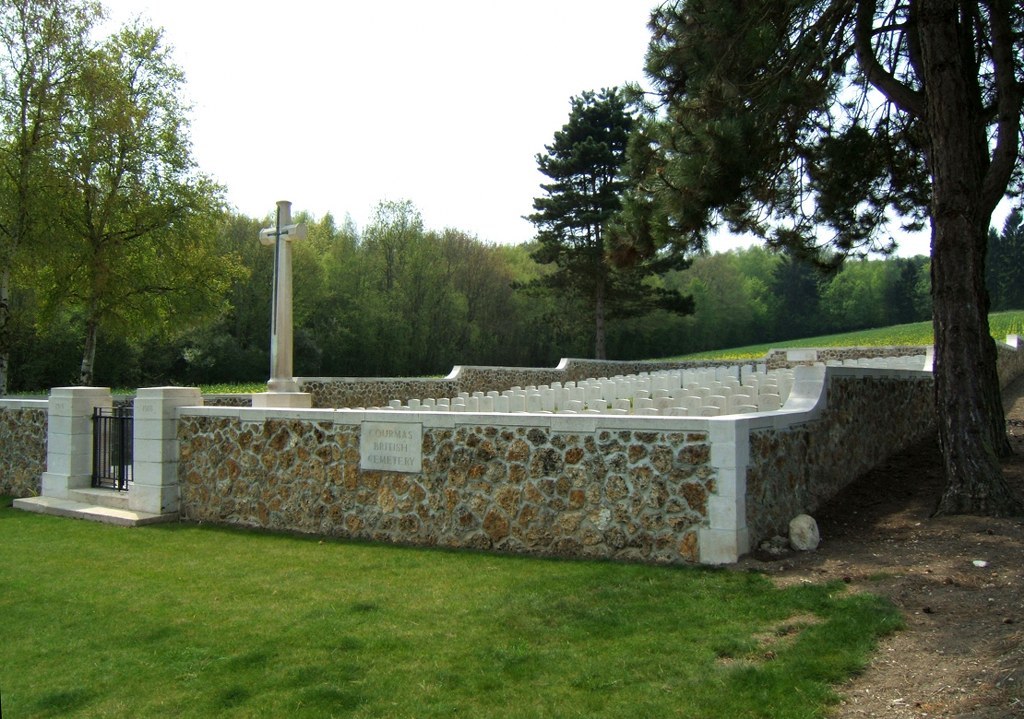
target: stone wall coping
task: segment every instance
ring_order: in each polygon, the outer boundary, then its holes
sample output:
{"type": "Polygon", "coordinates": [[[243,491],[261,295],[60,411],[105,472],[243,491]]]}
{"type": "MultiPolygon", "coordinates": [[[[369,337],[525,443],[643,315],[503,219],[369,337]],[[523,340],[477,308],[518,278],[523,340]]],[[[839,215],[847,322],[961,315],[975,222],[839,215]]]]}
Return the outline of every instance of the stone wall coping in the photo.
{"type": "Polygon", "coordinates": [[[5,409],[35,409],[46,410],[48,407],[48,399],[0,399],[0,410],[5,409]]]}
{"type": "Polygon", "coordinates": [[[178,416],[207,416],[238,419],[249,422],[257,422],[270,419],[285,420],[319,421],[334,422],[334,417],[337,410],[329,409],[258,408],[257,408],[210,405],[208,406],[185,406],[177,408],[178,416]]]}
{"type": "Polygon", "coordinates": [[[171,399],[180,398],[191,399],[201,396],[199,388],[175,386],[163,386],[161,387],[151,387],[139,388],[135,395],[136,399],[171,399]]]}
{"type": "Polygon", "coordinates": [[[104,398],[112,396],[110,387],[96,387],[71,386],[67,387],[53,387],[50,392],[50,397],[61,398],[67,398],[71,397],[82,398],[88,397],[95,398],[104,398]]]}

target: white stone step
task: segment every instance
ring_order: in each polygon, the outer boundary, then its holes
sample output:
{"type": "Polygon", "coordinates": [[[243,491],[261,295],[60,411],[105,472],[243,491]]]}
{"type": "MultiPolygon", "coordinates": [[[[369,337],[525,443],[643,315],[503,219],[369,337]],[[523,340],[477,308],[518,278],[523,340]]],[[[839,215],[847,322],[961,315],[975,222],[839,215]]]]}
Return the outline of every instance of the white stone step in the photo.
{"type": "Polygon", "coordinates": [[[101,488],[68,489],[68,500],[95,506],[125,510],[129,509],[128,492],[101,488]]]}
{"type": "Polygon", "coordinates": [[[178,521],[178,513],[155,514],[108,507],[65,499],[59,499],[51,497],[32,497],[28,498],[15,499],[13,504],[15,508],[38,513],[88,520],[122,526],[139,526],[156,523],[178,521]]]}

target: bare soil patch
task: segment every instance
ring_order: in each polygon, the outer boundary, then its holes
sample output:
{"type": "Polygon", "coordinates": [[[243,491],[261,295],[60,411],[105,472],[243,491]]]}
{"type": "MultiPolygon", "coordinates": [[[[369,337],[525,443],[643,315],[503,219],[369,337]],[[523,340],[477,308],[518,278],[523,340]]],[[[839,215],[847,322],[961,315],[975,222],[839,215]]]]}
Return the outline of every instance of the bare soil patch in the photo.
{"type": "MultiPolygon", "coordinates": [[[[857,480],[816,515],[823,542],[816,552],[790,553],[777,560],[757,552],[739,562],[738,569],[765,571],[781,584],[842,580],[858,590],[885,596],[902,610],[907,628],[883,640],[866,671],[840,688],[843,700],[833,715],[840,719],[875,717],[902,719],[933,717],[965,719],[1004,719],[1024,716],[1024,517],[1000,519],[967,516],[931,518],[943,485],[942,462],[934,437],[890,459],[882,466],[857,480]]],[[[1016,454],[1004,463],[1004,475],[1024,495],[1024,381],[1022,377],[1004,392],[1008,436],[1016,454]]]]}

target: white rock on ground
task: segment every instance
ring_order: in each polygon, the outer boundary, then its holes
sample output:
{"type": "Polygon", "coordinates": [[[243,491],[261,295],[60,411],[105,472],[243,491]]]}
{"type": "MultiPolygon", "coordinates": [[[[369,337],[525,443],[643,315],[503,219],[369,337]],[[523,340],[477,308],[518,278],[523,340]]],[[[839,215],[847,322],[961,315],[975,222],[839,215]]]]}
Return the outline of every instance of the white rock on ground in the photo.
{"type": "Polygon", "coordinates": [[[789,540],[792,547],[798,551],[811,551],[816,550],[820,542],[819,530],[816,522],[810,515],[802,514],[792,519],[789,525],[789,540]]]}

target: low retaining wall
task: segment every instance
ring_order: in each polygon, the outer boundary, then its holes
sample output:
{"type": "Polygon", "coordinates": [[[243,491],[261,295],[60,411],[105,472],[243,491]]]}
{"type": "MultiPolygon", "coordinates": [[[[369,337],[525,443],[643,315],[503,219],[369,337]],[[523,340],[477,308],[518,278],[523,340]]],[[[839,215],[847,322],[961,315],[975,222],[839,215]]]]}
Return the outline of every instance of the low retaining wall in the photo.
{"type": "Polygon", "coordinates": [[[818,366],[799,368],[790,400],[782,411],[709,418],[593,415],[491,414],[325,410],[183,408],[178,429],[182,518],[406,544],[497,550],[518,553],[676,563],[734,561],[755,542],[781,531],[794,515],[812,510],[861,473],[934,429],[930,372],[818,366]],[[381,470],[367,463],[409,467],[407,472],[381,470]]]}
{"type": "Polygon", "coordinates": [[[1024,374],[1024,351],[1021,351],[1021,343],[1019,335],[1008,335],[1004,343],[997,343],[997,372],[1000,382],[1000,388],[1004,389],[1015,380],[1024,374]]]}
{"type": "Polygon", "coordinates": [[[18,497],[39,495],[41,475],[46,471],[47,447],[47,400],[0,400],[0,494],[18,497]]]}
{"type": "Polygon", "coordinates": [[[528,368],[456,366],[446,378],[297,378],[301,391],[311,394],[313,407],[321,408],[352,407],[384,407],[392,400],[406,401],[413,399],[428,397],[454,397],[461,393],[501,391],[517,386],[539,385],[582,380],[604,376],[627,375],[661,370],[721,366],[734,366],[741,363],[734,361],[709,362],[705,361],[654,362],[563,359],[556,368],[528,368]]]}
{"type": "MultiPolygon", "coordinates": [[[[814,511],[848,482],[934,429],[933,382],[929,371],[819,365],[798,367],[791,396],[781,411],[717,417],[560,414],[487,414],[341,409],[290,410],[242,407],[190,407],[177,400],[159,411],[154,447],[145,460],[170,478],[160,485],[161,506],[173,504],[186,519],[410,544],[495,550],[519,553],[677,563],[734,561],[757,541],[782,531],[795,514],[814,511]]],[[[37,494],[47,452],[47,400],[0,400],[0,490],[20,497],[37,494]]],[[[513,377],[502,370],[460,369],[466,392],[484,381],[528,384],[551,370],[525,370],[513,377]]],[[[1024,355],[1011,343],[1000,346],[999,375],[1004,385],[1024,372],[1024,355]]],[[[612,367],[607,363],[580,363],[579,376],[609,375],[656,367],[648,362],[612,367]]],[[[804,355],[790,362],[841,359],[804,355]]],[[[153,395],[175,395],[181,388],[164,388],[153,395]]],[[[188,404],[200,400],[191,390],[188,404]]]]}
{"type": "Polygon", "coordinates": [[[824,396],[810,406],[801,421],[780,422],[766,428],[758,422],[751,423],[746,434],[748,445],[746,479],[747,520],[751,536],[756,541],[787,534],[789,521],[800,513],[813,513],[853,480],[888,458],[935,432],[934,385],[930,372],[906,372],[828,367],[824,396]]]}
{"type": "Polygon", "coordinates": [[[816,363],[837,363],[864,358],[877,357],[910,357],[929,353],[932,346],[908,346],[866,347],[839,347],[780,349],[770,350],[761,361],[770,369],[789,368],[799,365],[808,365],[816,363]]]}
{"type": "Polygon", "coordinates": [[[663,370],[704,368],[762,364],[772,369],[873,357],[905,357],[925,354],[930,348],[921,346],[832,348],[790,350],[772,350],[761,359],[708,361],[704,360],[643,362],[634,361],[563,359],[556,368],[532,368],[457,366],[444,378],[368,378],[360,377],[296,378],[301,391],[310,394],[314,408],[367,408],[387,406],[390,401],[398,400],[406,404],[410,399],[454,397],[461,393],[501,391],[517,386],[521,387],[573,382],[591,378],[638,374],[663,370]]]}
{"type": "Polygon", "coordinates": [[[407,544],[495,550],[519,553],[657,561],[699,561],[697,531],[706,523],[708,499],[716,479],[707,430],[655,427],[653,423],[615,422],[602,425],[578,416],[507,416],[496,426],[494,415],[405,414],[395,423],[392,416],[343,410],[298,412],[241,410],[226,416],[220,409],[185,409],[179,424],[180,513],[183,518],[407,544]],[[415,472],[362,470],[361,463],[380,441],[362,440],[380,419],[399,436],[412,436],[420,452],[415,472]]]}

